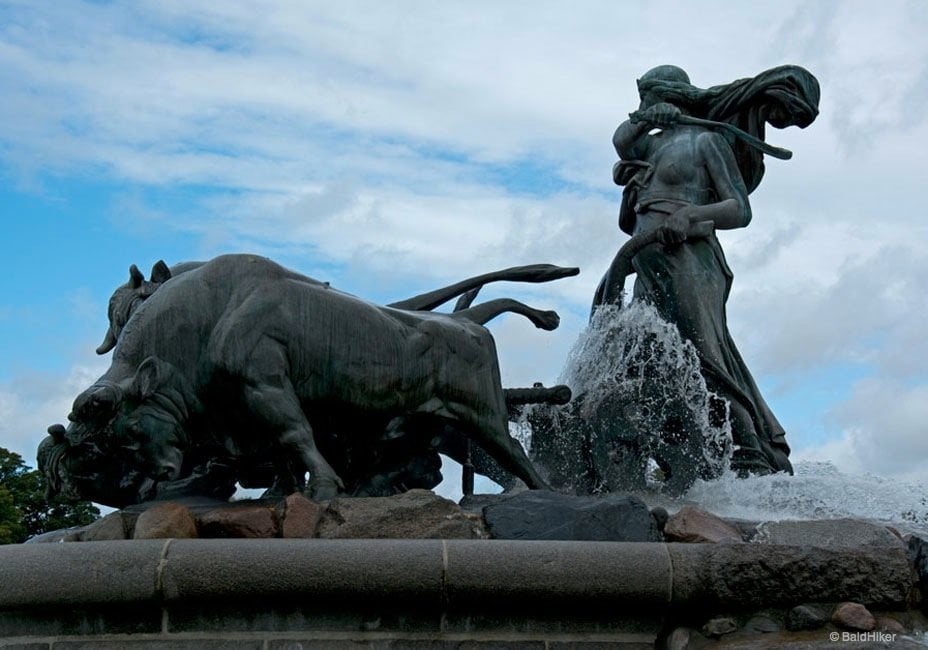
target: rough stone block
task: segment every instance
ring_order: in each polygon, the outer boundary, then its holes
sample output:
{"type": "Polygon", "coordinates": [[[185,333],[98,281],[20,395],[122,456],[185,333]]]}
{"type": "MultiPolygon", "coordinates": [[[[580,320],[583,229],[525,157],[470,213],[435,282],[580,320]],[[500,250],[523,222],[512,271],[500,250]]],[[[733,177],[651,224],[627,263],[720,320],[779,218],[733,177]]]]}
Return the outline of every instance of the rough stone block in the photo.
{"type": "Polygon", "coordinates": [[[740,531],[715,515],[695,507],[686,505],[668,519],[663,531],[667,541],[676,542],[698,543],[743,542],[740,531]]]}
{"type": "Polygon", "coordinates": [[[611,494],[601,497],[579,497],[548,491],[533,490],[520,493],[502,502],[484,507],[484,514],[491,536],[497,539],[528,540],[626,541],[631,542],[660,541],[661,536],[646,504],[639,498],[627,495],[611,494]]]}
{"type": "Polygon", "coordinates": [[[134,531],[134,539],[194,538],[198,537],[196,523],[192,514],[186,506],[171,502],[165,502],[143,512],[136,521],[134,531]]]}
{"type": "Polygon", "coordinates": [[[277,537],[278,525],[275,511],[273,507],[262,501],[241,501],[226,504],[210,509],[196,515],[196,520],[199,536],[203,538],[255,538],[260,539],[277,537]]]}
{"type": "Polygon", "coordinates": [[[79,537],[80,541],[91,541],[124,540],[129,537],[126,527],[126,523],[121,512],[116,511],[109,514],[99,519],[84,527],[80,533],[79,537]]]}
{"type": "Polygon", "coordinates": [[[697,632],[691,628],[685,627],[678,627],[671,632],[667,637],[664,644],[665,650],[686,650],[691,647],[691,640],[697,632]]]}
{"type": "Polygon", "coordinates": [[[704,635],[711,638],[718,638],[734,632],[739,628],[736,622],[732,617],[718,617],[708,620],[702,627],[700,631],[704,635]]]}
{"type": "Polygon", "coordinates": [[[465,512],[454,502],[439,496],[428,490],[420,489],[389,497],[337,498],[330,502],[320,521],[317,534],[321,538],[381,539],[386,538],[409,539],[482,539],[488,537],[480,517],[465,512]]]}
{"type": "Polygon", "coordinates": [[[876,629],[882,631],[892,634],[896,634],[901,635],[906,634],[906,629],[899,621],[894,618],[885,616],[876,617],[876,629]]]}
{"type": "Polygon", "coordinates": [[[870,547],[903,547],[904,543],[885,526],[855,519],[835,519],[827,520],[785,521],[760,523],[752,542],[779,545],[813,546],[836,549],[870,547]]]}
{"type": "Polygon", "coordinates": [[[527,490],[526,488],[513,491],[509,490],[498,494],[482,494],[464,495],[459,502],[459,506],[466,511],[478,514],[482,513],[484,508],[490,505],[495,505],[503,502],[527,490]]]}
{"type": "Polygon", "coordinates": [[[837,605],[831,617],[832,622],[840,627],[853,630],[866,631],[870,631],[876,629],[876,619],[864,605],[854,602],[844,602],[837,605]]]}
{"type": "Polygon", "coordinates": [[[651,508],[651,515],[659,532],[663,535],[663,531],[669,519],[669,514],[665,507],[658,506],[651,508]]]}
{"type": "Polygon", "coordinates": [[[734,609],[744,610],[803,602],[856,600],[869,605],[879,605],[892,609],[904,606],[910,599],[914,576],[904,549],[891,547],[846,549],[842,550],[806,546],[802,547],[749,544],[666,544],[673,563],[674,603],[700,605],[705,607],[722,605],[734,609]]]}
{"type": "Polygon", "coordinates": [[[821,628],[828,622],[828,618],[824,612],[818,607],[813,605],[800,605],[791,609],[788,613],[786,619],[786,628],[791,631],[813,630],[821,628]]]}
{"type": "Polygon", "coordinates": [[[917,583],[921,592],[922,607],[923,611],[928,611],[928,542],[915,535],[908,537],[907,550],[907,554],[914,566],[917,578],[917,583]]]}
{"type": "Polygon", "coordinates": [[[765,612],[761,612],[751,617],[744,625],[745,630],[751,632],[757,632],[765,634],[770,634],[781,630],[780,624],[775,616],[770,613],[765,612]]]}
{"type": "Polygon", "coordinates": [[[282,513],[280,528],[281,537],[288,538],[314,538],[323,511],[321,506],[298,493],[294,493],[285,498],[280,509],[282,513]]]}

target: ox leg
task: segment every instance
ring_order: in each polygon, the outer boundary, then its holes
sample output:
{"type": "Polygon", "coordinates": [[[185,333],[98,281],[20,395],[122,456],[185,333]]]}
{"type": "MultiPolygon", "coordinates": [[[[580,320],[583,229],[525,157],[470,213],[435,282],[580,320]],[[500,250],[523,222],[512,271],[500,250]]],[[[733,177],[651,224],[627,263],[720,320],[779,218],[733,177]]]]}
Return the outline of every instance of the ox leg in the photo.
{"type": "Polygon", "coordinates": [[[343,487],[341,479],[318,450],[313,436],[313,432],[287,379],[279,377],[274,386],[267,383],[246,385],[244,397],[249,408],[275,435],[283,453],[283,459],[278,462],[279,471],[278,484],[284,485],[292,481],[292,490],[296,490],[301,483],[301,477],[296,476],[292,466],[303,467],[310,472],[309,496],[316,501],[334,498],[343,487]]]}
{"type": "Polygon", "coordinates": [[[479,416],[463,418],[474,427],[474,438],[483,448],[490,455],[507,471],[523,480],[530,489],[551,489],[535,468],[522,447],[510,434],[505,420],[479,416]]]}
{"type": "Polygon", "coordinates": [[[303,411],[289,377],[290,361],[286,344],[268,332],[285,330],[287,315],[281,311],[281,294],[271,290],[252,290],[236,309],[224,315],[210,337],[207,353],[213,366],[228,378],[229,384],[239,386],[238,394],[251,420],[248,424],[275,443],[274,460],[277,476],[271,491],[294,492],[301,488],[306,471],[310,472],[309,496],[317,501],[335,497],[342,483],[334,470],[318,450],[312,429],[303,411]]]}

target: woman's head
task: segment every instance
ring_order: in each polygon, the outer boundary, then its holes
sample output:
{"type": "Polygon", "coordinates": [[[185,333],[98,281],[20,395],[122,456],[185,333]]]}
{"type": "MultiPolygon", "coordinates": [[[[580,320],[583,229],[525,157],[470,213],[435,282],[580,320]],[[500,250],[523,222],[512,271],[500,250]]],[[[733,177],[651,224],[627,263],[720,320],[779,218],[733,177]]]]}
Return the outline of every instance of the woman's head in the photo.
{"type": "Polygon", "coordinates": [[[689,84],[690,80],[687,73],[680,67],[673,65],[665,64],[653,68],[644,74],[638,81],[639,87],[644,83],[657,80],[679,82],[689,84]]]}
{"type": "Polygon", "coordinates": [[[648,71],[637,80],[637,84],[641,101],[640,109],[645,109],[657,103],[664,102],[672,103],[682,108],[686,106],[687,91],[692,89],[688,75],[682,68],[672,65],[660,65],[648,71]]]}

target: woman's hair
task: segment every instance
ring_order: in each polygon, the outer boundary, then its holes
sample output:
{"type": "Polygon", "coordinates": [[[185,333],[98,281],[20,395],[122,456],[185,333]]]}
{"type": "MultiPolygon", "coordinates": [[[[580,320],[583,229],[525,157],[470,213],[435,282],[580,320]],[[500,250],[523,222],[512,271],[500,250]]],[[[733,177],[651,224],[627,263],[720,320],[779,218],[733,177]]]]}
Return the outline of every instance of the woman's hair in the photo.
{"type": "Polygon", "coordinates": [[[719,93],[714,89],[702,89],[692,85],[687,74],[682,68],[672,65],[662,65],[651,69],[636,81],[640,97],[648,93],[655,95],[663,101],[671,103],[682,108],[691,109],[707,106],[719,93]]]}

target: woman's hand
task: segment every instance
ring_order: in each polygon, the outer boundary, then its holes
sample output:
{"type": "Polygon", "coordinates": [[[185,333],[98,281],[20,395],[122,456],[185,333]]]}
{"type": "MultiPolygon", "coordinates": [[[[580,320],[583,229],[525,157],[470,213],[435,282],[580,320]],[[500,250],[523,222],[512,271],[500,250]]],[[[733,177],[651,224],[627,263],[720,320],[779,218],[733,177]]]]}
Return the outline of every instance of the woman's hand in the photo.
{"type": "Polygon", "coordinates": [[[685,206],[678,210],[667,218],[665,222],[657,229],[657,237],[660,242],[666,245],[678,244],[686,240],[690,226],[690,214],[692,211],[692,206],[685,206]]]}
{"type": "Polygon", "coordinates": [[[680,109],[672,104],[666,102],[662,102],[653,105],[646,109],[637,111],[630,115],[630,120],[633,124],[637,123],[644,122],[650,125],[654,128],[668,129],[672,128],[676,125],[681,114],[680,109]]]}

